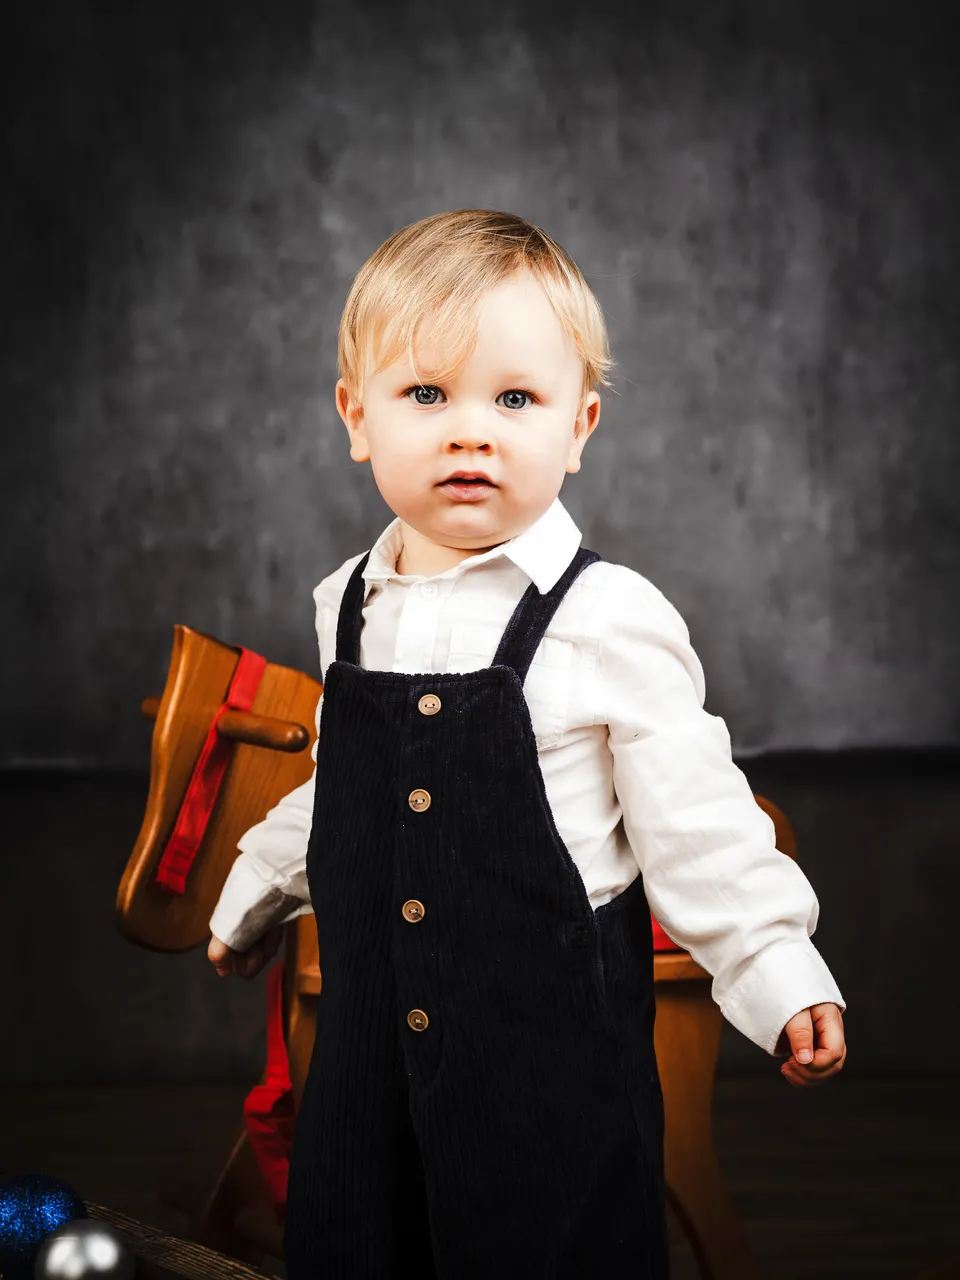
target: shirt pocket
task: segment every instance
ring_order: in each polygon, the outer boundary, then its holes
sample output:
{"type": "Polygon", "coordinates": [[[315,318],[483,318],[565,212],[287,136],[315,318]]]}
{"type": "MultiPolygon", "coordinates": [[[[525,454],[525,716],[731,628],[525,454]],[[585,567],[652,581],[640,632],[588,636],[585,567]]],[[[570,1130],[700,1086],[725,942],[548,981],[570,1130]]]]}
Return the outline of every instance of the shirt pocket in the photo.
{"type": "MultiPolygon", "coordinates": [[[[572,663],[574,646],[571,642],[545,636],[538,647],[523,684],[523,692],[529,711],[538,750],[544,750],[557,745],[566,729],[573,667],[572,663]]],[[[491,666],[503,633],[502,629],[484,624],[460,625],[451,628],[448,670],[452,672],[468,672],[491,666]]]]}

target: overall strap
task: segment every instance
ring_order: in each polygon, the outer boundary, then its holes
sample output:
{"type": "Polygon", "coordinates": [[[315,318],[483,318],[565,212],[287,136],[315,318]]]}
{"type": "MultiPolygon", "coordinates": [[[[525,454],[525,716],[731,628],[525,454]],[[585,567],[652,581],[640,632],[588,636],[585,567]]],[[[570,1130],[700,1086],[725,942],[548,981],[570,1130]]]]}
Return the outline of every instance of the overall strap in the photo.
{"type": "Polygon", "coordinates": [[[507,665],[515,670],[522,684],[534,655],[556,610],[575,579],[587,566],[601,559],[600,555],[581,546],[560,578],[550,591],[542,595],[532,582],[518,604],[506,627],[491,665],[507,665]]]}
{"type": "MultiPolygon", "coordinates": [[[[520,600],[506,627],[491,665],[506,665],[514,668],[522,684],[533,657],[555,612],[573,582],[583,569],[601,558],[599,554],[580,546],[560,578],[549,592],[543,596],[532,582],[520,600]]],[[[337,624],[336,660],[359,665],[360,642],[364,585],[362,574],[370,555],[369,550],[355,566],[343,594],[337,624]]]]}
{"type": "Polygon", "coordinates": [[[360,639],[363,621],[362,610],[364,591],[363,571],[368,562],[371,551],[367,551],[354,568],[343,594],[338,616],[336,647],[336,660],[359,666],[360,659],[360,639]]]}

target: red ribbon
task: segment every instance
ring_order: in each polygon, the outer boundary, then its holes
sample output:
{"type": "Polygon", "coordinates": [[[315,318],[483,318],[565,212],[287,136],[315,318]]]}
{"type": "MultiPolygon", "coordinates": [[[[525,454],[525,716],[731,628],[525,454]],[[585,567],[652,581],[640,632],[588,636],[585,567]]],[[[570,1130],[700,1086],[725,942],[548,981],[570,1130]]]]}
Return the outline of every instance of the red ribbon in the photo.
{"type": "Polygon", "coordinates": [[[269,973],[267,983],[267,1062],[264,1080],[252,1089],[244,1101],[244,1118],[250,1144],[269,1195],[280,1217],[285,1217],[289,1166],[296,1112],[296,1108],[289,1072],[289,1063],[283,1032],[282,989],[284,967],[281,961],[269,973]]]}
{"type": "Polygon", "coordinates": [[[171,891],[181,895],[185,893],[187,875],[201,845],[235,743],[219,734],[217,724],[226,710],[250,711],[266,666],[266,659],[251,650],[240,647],[238,660],[224,701],[216,712],[192,774],[171,836],[158,865],[156,881],[171,891]]]}

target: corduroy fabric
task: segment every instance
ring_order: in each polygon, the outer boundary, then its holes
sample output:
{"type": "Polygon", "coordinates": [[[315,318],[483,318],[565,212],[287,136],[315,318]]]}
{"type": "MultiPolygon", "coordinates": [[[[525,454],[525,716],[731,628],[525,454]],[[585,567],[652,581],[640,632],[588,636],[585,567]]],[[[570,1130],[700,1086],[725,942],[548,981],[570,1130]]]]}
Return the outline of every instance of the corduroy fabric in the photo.
{"type": "Polygon", "coordinates": [[[651,920],[640,876],[616,899],[594,912],[547,802],[522,681],[551,617],[577,574],[600,557],[580,547],[558,584],[543,597],[531,584],[505,629],[492,667],[469,673],[411,674],[365,670],[358,665],[365,556],[346,585],[338,623],[336,659],[326,671],[307,873],[317,924],[323,984],[312,1060],[294,1135],[288,1191],[284,1257],[289,1280],[366,1280],[412,1276],[444,1280],[616,1278],[666,1280],[668,1264],[662,1157],[663,1106],[653,1042],[654,1008],[651,920]],[[409,898],[424,903],[423,919],[411,924],[400,909],[409,898]],[[431,805],[419,813],[407,801],[415,788],[429,792],[431,805]],[[416,1008],[429,1015],[425,1031],[411,1030],[406,1015],[416,1008]],[[423,714],[417,704],[426,693],[441,699],[437,714],[423,714]]]}

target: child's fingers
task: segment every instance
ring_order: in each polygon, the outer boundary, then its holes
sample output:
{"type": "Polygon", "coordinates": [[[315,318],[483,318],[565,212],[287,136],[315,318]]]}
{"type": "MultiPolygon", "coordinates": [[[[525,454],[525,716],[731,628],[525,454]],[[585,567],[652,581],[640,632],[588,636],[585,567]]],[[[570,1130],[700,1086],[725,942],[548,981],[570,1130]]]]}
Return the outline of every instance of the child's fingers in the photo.
{"type": "Polygon", "coordinates": [[[208,948],[208,958],[214,966],[219,976],[224,977],[234,972],[234,962],[235,952],[228,946],[214,935],[212,935],[208,948]]]}
{"type": "Polygon", "coordinates": [[[244,977],[253,978],[263,969],[278,949],[282,938],[282,928],[276,927],[268,932],[239,957],[243,967],[241,972],[244,977]]]}
{"type": "Polygon", "coordinates": [[[221,963],[230,953],[230,948],[214,935],[211,935],[210,941],[208,945],[208,958],[215,964],[221,963]]]}
{"type": "Polygon", "coordinates": [[[808,1068],[820,1069],[833,1064],[839,1059],[844,1047],[843,1025],[839,1010],[835,1004],[829,1002],[814,1005],[800,1011],[786,1023],[783,1033],[789,1043],[793,1063],[808,1068]]]}
{"type": "Polygon", "coordinates": [[[237,956],[237,971],[239,976],[243,978],[249,978],[254,976],[262,963],[262,955],[259,945],[254,945],[237,956]]]}
{"type": "Polygon", "coordinates": [[[802,1087],[820,1084],[839,1072],[842,1068],[846,1058],[845,1046],[838,1060],[831,1059],[818,1068],[811,1066],[803,1066],[796,1063],[794,1059],[789,1059],[781,1065],[781,1073],[790,1084],[796,1087],[802,1087]]]}
{"type": "Polygon", "coordinates": [[[270,952],[265,945],[265,940],[261,940],[237,957],[240,967],[239,972],[241,977],[252,979],[264,968],[270,957],[270,952]]]}
{"type": "Polygon", "coordinates": [[[818,1048],[825,1048],[835,1050],[838,1055],[844,1044],[844,1036],[842,1016],[836,1004],[831,1002],[812,1006],[811,1011],[813,1022],[816,1030],[818,1048]]]}
{"type": "Polygon", "coordinates": [[[841,1014],[835,1004],[829,1003],[812,1006],[811,1011],[815,1031],[816,1043],[814,1058],[810,1066],[813,1070],[819,1073],[832,1069],[840,1063],[845,1055],[845,1039],[841,1014]]]}
{"type": "Polygon", "coordinates": [[[814,1028],[810,1009],[803,1009],[788,1021],[784,1029],[794,1061],[803,1064],[810,1064],[814,1058],[814,1028]]]}
{"type": "Polygon", "coordinates": [[[810,1007],[809,1011],[814,1030],[814,1056],[811,1063],[804,1065],[797,1062],[796,1054],[781,1066],[781,1071],[789,1083],[800,1086],[819,1083],[840,1071],[846,1058],[846,1047],[841,1013],[835,1004],[827,1003],[810,1007]]]}
{"type": "Polygon", "coordinates": [[[244,951],[238,952],[231,949],[217,939],[212,937],[208,950],[208,957],[214,965],[219,976],[223,977],[233,974],[239,977],[249,979],[255,977],[279,948],[283,935],[282,927],[277,926],[244,951]]]}

